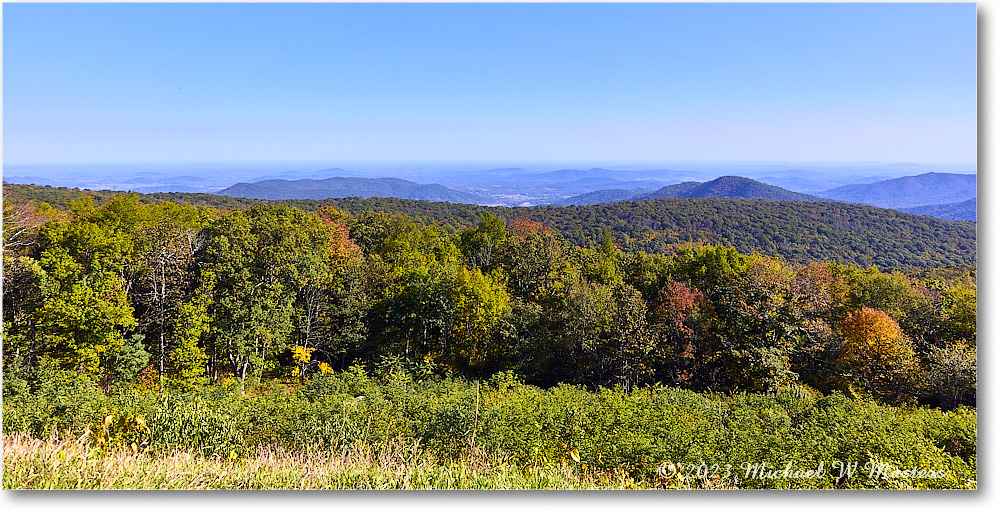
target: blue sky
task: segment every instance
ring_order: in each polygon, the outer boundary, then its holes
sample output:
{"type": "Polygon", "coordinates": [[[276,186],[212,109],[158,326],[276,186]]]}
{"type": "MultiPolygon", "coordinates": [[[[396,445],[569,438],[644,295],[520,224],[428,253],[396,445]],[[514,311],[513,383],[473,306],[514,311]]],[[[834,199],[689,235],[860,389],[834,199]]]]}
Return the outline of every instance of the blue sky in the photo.
{"type": "Polygon", "coordinates": [[[971,4],[572,4],[347,5],[327,4],[4,4],[3,9],[3,133],[4,164],[95,162],[343,160],[720,160],[968,162],[976,161],[976,6],[971,4]]]}

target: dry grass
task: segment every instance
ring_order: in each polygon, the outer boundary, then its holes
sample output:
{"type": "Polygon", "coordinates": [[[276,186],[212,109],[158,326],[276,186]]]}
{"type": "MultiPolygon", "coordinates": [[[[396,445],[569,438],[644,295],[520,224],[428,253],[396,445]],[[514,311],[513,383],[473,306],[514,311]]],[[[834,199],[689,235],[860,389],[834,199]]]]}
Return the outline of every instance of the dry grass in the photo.
{"type": "Polygon", "coordinates": [[[253,458],[208,458],[184,452],[158,454],[121,448],[106,451],[80,440],[42,440],[19,434],[10,434],[3,437],[3,488],[8,489],[596,489],[645,487],[621,475],[582,473],[566,465],[536,466],[524,468],[503,463],[501,459],[471,452],[457,461],[440,461],[424,451],[416,443],[394,442],[376,450],[360,446],[337,452],[290,452],[274,447],[262,447],[253,458]]]}

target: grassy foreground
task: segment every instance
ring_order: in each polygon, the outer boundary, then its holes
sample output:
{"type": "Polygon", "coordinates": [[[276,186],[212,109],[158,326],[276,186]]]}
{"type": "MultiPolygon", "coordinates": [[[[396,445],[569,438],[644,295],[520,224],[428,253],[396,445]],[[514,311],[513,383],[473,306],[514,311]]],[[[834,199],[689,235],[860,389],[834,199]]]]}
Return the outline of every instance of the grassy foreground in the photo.
{"type": "MultiPolygon", "coordinates": [[[[581,473],[566,465],[535,466],[520,468],[482,454],[466,454],[457,461],[439,462],[416,445],[396,441],[376,452],[360,446],[337,452],[290,452],[279,447],[263,447],[253,457],[232,459],[206,457],[186,452],[159,454],[119,448],[107,451],[78,440],[42,440],[15,433],[3,439],[3,488],[8,489],[351,489],[370,490],[393,489],[631,489],[667,486],[665,481],[651,483],[636,481],[624,473],[581,473]]],[[[720,483],[692,482],[684,484],[673,482],[674,487],[715,487],[720,483]]]]}

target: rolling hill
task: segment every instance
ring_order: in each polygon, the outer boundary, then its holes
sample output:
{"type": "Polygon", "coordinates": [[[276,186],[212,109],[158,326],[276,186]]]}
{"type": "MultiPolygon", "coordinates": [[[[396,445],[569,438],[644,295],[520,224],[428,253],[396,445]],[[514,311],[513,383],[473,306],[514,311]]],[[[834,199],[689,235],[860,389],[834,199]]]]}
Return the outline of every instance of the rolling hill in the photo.
{"type": "Polygon", "coordinates": [[[977,197],[977,176],[973,174],[932,173],[910,176],[866,184],[848,185],[818,193],[821,197],[849,202],[867,204],[887,208],[901,209],[934,205],[950,204],[965,201],[977,197]]]}
{"type": "Polygon", "coordinates": [[[419,184],[405,180],[394,178],[331,177],[326,179],[309,179],[293,180],[275,179],[249,183],[240,183],[222,190],[218,194],[226,196],[245,198],[274,200],[315,199],[357,197],[365,198],[374,197],[390,197],[408,199],[473,204],[489,204],[493,203],[489,198],[451,189],[438,184],[419,184]]]}

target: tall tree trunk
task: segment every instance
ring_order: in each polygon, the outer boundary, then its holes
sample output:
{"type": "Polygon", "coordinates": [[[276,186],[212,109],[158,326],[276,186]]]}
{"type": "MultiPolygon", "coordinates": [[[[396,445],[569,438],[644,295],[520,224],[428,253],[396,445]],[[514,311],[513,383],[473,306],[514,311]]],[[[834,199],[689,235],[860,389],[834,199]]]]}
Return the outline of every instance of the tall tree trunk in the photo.
{"type": "Polygon", "coordinates": [[[245,386],[246,372],[248,367],[249,361],[244,361],[242,365],[241,372],[241,395],[245,395],[245,386]]]}

